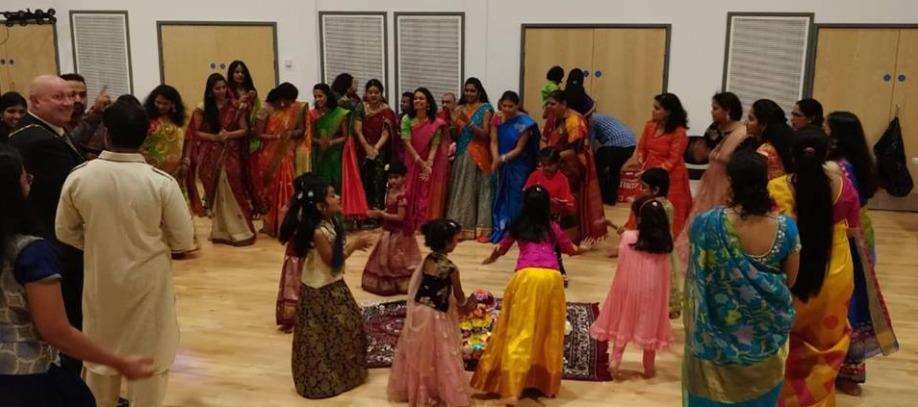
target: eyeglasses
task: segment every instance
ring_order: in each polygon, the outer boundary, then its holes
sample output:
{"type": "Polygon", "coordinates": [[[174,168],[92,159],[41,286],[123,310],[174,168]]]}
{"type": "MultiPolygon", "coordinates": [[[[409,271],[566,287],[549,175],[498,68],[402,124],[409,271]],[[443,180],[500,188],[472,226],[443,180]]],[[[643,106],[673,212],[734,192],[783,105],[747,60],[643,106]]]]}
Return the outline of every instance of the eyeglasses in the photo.
{"type": "Polygon", "coordinates": [[[27,184],[30,185],[32,184],[34,180],[34,176],[32,174],[26,173],[25,174],[25,179],[27,184]]]}

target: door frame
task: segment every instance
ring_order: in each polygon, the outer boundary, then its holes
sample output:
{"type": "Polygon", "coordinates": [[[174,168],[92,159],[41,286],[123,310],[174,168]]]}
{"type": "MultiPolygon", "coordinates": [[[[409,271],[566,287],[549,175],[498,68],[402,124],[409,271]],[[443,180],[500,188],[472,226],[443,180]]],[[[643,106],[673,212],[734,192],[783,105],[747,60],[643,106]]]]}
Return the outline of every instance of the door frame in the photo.
{"type": "Polygon", "coordinates": [[[608,28],[613,29],[617,28],[624,29],[665,29],[665,46],[662,85],[662,92],[668,91],[668,85],[672,24],[662,23],[626,23],[596,24],[586,23],[582,24],[552,23],[522,23],[520,33],[519,83],[519,88],[520,99],[524,101],[525,83],[525,34],[527,29],[599,29],[608,28]]]}
{"type": "Polygon", "coordinates": [[[812,97],[812,87],[814,83],[816,70],[816,61],[818,52],[819,34],[822,29],[918,29],[918,23],[903,23],[899,24],[893,23],[816,23],[814,27],[812,52],[808,64],[810,68],[807,74],[807,81],[809,88],[806,97],[812,97]]]}
{"type": "MultiPolygon", "coordinates": [[[[60,60],[58,39],[58,34],[57,32],[58,26],[56,22],[50,24],[52,28],[53,36],[53,41],[56,70],[55,75],[61,75],[60,60]]],[[[31,23],[27,25],[46,25],[44,24],[39,24],[31,23]]],[[[17,23],[16,26],[20,26],[17,23]]]]}
{"type": "Polygon", "coordinates": [[[75,14],[118,14],[124,16],[125,26],[125,37],[127,60],[127,67],[130,93],[134,93],[132,58],[132,52],[130,30],[129,15],[128,10],[69,10],[69,19],[71,39],[71,46],[73,61],[73,70],[76,74],[79,72],[75,42],[75,31],[73,21],[75,14]]]}
{"type": "Polygon", "coordinates": [[[158,52],[159,72],[160,83],[164,83],[164,67],[163,54],[162,27],[167,25],[180,26],[266,26],[271,28],[273,33],[274,68],[275,78],[274,86],[277,86],[280,82],[278,59],[278,46],[277,23],[272,21],[197,21],[175,20],[156,20],[156,28],[158,52]]]}

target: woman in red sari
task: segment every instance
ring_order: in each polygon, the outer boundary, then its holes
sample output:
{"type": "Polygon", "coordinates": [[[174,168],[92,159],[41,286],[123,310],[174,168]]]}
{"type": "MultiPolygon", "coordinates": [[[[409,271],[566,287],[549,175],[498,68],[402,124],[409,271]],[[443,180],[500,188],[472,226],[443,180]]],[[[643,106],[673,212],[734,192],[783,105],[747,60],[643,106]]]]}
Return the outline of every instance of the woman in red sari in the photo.
{"type": "Polygon", "coordinates": [[[254,244],[256,235],[252,223],[253,207],[244,182],[244,159],[247,146],[248,121],[245,115],[237,109],[228,96],[227,81],[221,74],[215,73],[208,76],[203,106],[195,109],[185,137],[186,142],[183,157],[183,167],[187,168],[186,184],[193,211],[200,216],[207,214],[213,218],[211,240],[215,243],[243,246],[254,244]],[[199,179],[204,188],[203,205],[196,184],[199,179]]]}
{"type": "Polygon", "coordinates": [[[251,163],[251,177],[257,199],[266,209],[262,231],[272,237],[278,236],[280,224],[283,219],[293,192],[294,166],[294,153],[296,145],[301,142],[305,133],[304,129],[308,127],[308,115],[304,114],[307,110],[304,104],[296,101],[298,90],[294,85],[284,82],[268,93],[265,106],[258,112],[256,121],[255,134],[261,141],[260,149],[253,153],[251,163]]]}
{"type": "Polygon", "coordinates": [[[358,163],[368,206],[372,209],[386,210],[386,187],[387,179],[385,166],[389,163],[392,152],[390,138],[397,137],[398,131],[396,115],[383,99],[384,89],[382,83],[377,79],[370,79],[365,86],[364,101],[358,105],[354,114],[354,133],[361,148],[356,148],[358,163]]]}
{"type": "Polygon", "coordinates": [[[607,233],[604,211],[593,154],[588,142],[587,123],[581,114],[568,107],[566,94],[562,91],[555,91],[547,98],[545,109],[548,115],[541,137],[540,148],[552,147],[561,153],[561,171],[567,178],[577,203],[578,230],[573,240],[577,243],[587,247],[604,238],[607,233]]]}
{"type": "Polygon", "coordinates": [[[629,170],[641,170],[660,167],[669,173],[670,186],[667,198],[674,206],[673,227],[673,236],[679,235],[691,210],[692,200],[688,179],[688,175],[683,156],[688,143],[687,134],[687,114],[677,96],[670,93],[664,93],[654,97],[652,120],[647,122],[635,153],[622,169],[629,170]]]}
{"type": "Polygon", "coordinates": [[[405,165],[407,169],[406,186],[407,205],[404,223],[404,230],[406,234],[413,234],[427,219],[430,201],[431,175],[438,166],[448,165],[447,158],[438,147],[443,142],[444,122],[437,117],[437,108],[435,100],[428,89],[421,87],[414,92],[413,102],[406,114],[402,119],[402,137],[406,151],[405,156],[405,165]]]}

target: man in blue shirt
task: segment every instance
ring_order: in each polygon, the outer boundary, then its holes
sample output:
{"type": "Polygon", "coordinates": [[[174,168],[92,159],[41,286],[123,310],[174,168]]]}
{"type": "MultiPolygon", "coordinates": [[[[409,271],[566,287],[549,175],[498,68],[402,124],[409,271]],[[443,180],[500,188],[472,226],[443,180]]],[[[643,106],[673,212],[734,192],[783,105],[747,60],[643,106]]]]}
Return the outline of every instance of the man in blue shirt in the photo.
{"type": "Polygon", "coordinates": [[[595,113],[590,118],[589,137],[595,152],[596,164],[603,201],[606,205],[614,205],[617,201],[617,195],[620,179],[621,166],[631,157],[635,149],[635,135],[629,127],[612,117],[603,114],[595,113]]]}

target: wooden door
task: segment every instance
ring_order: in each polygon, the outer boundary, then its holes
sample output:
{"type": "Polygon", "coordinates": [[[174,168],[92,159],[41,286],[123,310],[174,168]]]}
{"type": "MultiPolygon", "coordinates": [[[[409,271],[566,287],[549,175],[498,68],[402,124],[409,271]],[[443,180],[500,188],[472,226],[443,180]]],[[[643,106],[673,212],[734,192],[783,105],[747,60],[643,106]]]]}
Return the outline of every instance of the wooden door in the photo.
{"type": "Polygon", "coordinates": [[[847,28],[823,28],[819,30],[813,89],[813,97],[822,103],[826,114],[838,110],[850,111],[857,115],[862,122],[870,147],[876,142],[888,125],[891,118],[893,79],[895,72],[899,29],[847,28]],[[889,75],[889,80],[884,79],[889,75]]]}
{"type": "Polygon", "coordinates": [[[270,25],[191,25],[179,23],[164,23],[160,25],[161,65],[163,82],[173,86],[179,91],[188,107],[192,108],[202,103],[206,79],[212,73],[220,73],[226,76],[229,63],[236,59],[244,60],[249,68],[261,98],[265,97],[268,91],[276,85],[276,59],[274,39],[274,27],[270,25]]]}
{"type": "MultiPolygon", "coordinates": [[[[523,32],[525,44],[523,59],[523,106],[535,120],[541,121],[542,111],[541,89],[547,83],[546,74],[549,68],[555,65],[562,66],[568,72],[575,67],[587,70],[593,65],[593,28],[536,28],[526,27],[523,32]]],[[[588,78],[585,84],[586,90],[590,91],[588,78]]]]}
{"type": "Polygon", "coordinates": [[[54,25],[46,24],[39,25],[34,24],[25,26],[16,25],[11,27],[0,26],[0,38],[8,38],[0,48],[0,53],[4,62],[0,67],[0,87],[4,91],[16,91],[25,95],[29,84],[35,76],[44,74],[59,75],[57,60],[54,25]]]}
{"type": "Polygon", "coordinates": [[[651,116],[653,97],[663,91],[663,80],[666,63],[667,35],[665,28],[597,28],[594,32],[594,47],[591,77],[592,83],[591,95],[597,104],[597,112],[609,115],[618,119],[627,125],[639,136],[644,124],[651,116]]]}
{"type": "MultiPolygon", "coordinates": [[[[893,98],[892,97],[894,111],[897,107],[902,128],[902,134],[905,146],[906,159],[912,179],[918,183],[918,164],[914,160],[918,155],[918,29],[900,29],[897,59],[897,68],[893,79],[894,83],[893,98]]],[[[918,204],[918,187],[912,193],[912,204],[918,204]]]]}

